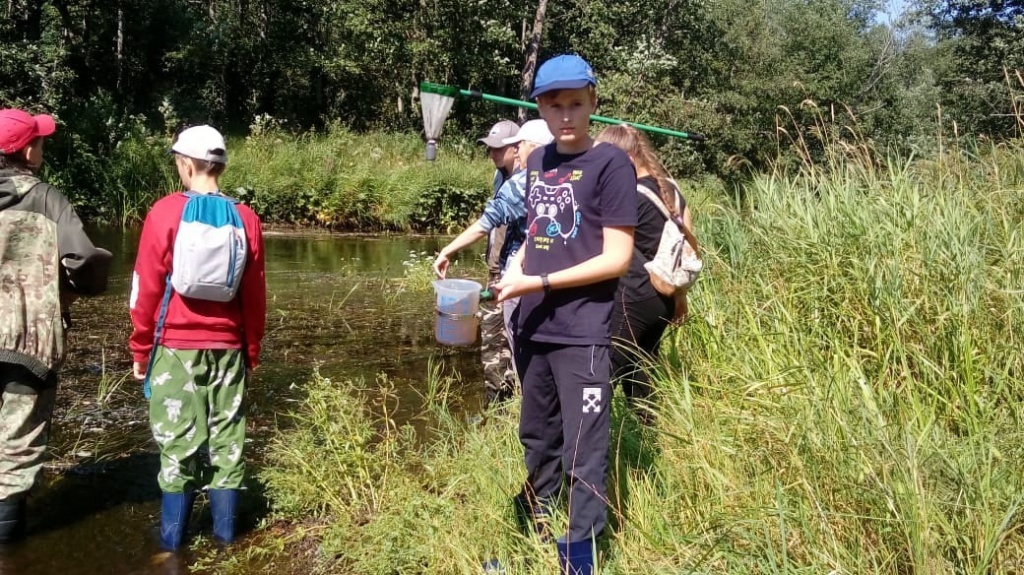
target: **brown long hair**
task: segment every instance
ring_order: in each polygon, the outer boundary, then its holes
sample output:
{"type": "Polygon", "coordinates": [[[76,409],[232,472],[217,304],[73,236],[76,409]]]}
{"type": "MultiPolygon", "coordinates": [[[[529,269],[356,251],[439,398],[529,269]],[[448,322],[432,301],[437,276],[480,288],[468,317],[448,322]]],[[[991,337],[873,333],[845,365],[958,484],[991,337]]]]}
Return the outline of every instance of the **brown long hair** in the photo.
{"type": "Polygon", "coordinates": [[[679,213],[676,197],[676,187],[665,168],[658,158],[653,146],[645,135],[639,130],[627,124],[608,126],[597,136],[596,141],[611,143],[626,152],[632,159],[638,169],[644,169],[654,177],[658,184],[660,197],[675,220],[682,221],[683,214],[679,213]]]}

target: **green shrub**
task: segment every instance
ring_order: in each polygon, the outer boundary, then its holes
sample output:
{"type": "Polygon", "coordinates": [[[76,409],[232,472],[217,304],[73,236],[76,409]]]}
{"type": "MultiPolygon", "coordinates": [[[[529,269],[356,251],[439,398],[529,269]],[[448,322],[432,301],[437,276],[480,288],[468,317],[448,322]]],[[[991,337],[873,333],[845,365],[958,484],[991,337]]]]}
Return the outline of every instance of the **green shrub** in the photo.
{"type": "MultiPolygon", "coordinates": [[[[222,190],[251,206],[265,223],[301,225],[347,231],[391,231],[450,232],[472,223],[489,195],[492,167],[486,157],[458,144],[442,149],[442,158],[430,164],[423,159],[424,147],[418,136],[397,134],[358,135],[336,126],[323,133],[290,134],[273,125],[256,127],[247,139],[229,139],[229,166],[221,180],[222,190]]],[[[122,225],[142,221],[151,203],[180,185],[172,160],[166,153],[169,139],[146,132],[139,123],[115,146],[104,161],[95,158],[92,164],[79,157],[75,166],[96,168],[99,191],[73,190],[71,195],[85,216],[122,225]]]]}

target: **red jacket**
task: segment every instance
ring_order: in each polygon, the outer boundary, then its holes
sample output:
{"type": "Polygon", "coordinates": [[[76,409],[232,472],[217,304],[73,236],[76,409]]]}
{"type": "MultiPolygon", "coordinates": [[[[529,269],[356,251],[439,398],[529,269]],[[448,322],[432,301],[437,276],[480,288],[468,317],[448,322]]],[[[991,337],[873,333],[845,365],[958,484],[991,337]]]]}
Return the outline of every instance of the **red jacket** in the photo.
{"type": "MultiPolygon", "coordinates": [[[[230,302],[218,302],[182,297],[172,289],[160,344],[173,349],[201,350],[206,349],[245,349],[247,367],[253,369],[258,365],[262,339],[265,332],[266,306],[265,262],[260,219],[248,206],[238,204],[248,243],[248,254],[238,295],[230,302]]],[[[146,216],[140,240],[133,278],[130,312],[134,329],[128,343],[135,362],[147,363],[152,347],[155,330],[169,275],[173,267],[172,257],[175,238],[187,197],[182,193],[175,193],[158,200],[146,216]]]]}

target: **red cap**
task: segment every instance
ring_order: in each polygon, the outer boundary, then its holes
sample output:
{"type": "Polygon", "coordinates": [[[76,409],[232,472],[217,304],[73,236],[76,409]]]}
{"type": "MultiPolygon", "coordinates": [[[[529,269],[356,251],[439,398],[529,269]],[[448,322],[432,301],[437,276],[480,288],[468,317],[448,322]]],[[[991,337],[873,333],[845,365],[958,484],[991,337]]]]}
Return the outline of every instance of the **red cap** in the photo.
{"type": "Polygon", "coordinates": [[[22,149],[38,137],[44,137],[52,135],[56,129],[55,121],[51,116],[43,114],[34,116],[18,109],[2,109],[0,113],[0,154],[11,154],[22,149]]]}

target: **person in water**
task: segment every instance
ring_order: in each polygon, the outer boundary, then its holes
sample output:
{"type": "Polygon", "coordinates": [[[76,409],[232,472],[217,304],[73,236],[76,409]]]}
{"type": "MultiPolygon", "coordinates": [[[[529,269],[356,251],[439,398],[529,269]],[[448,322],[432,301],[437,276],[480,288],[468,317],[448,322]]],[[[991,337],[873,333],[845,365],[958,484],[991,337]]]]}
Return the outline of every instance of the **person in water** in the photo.
{"type": "Polygon", "coordinates": [[[20,109],[0,109],[0,393],[0,543],[10,543],[25,535],[28,495],[42,470],[58,383],[57,372],[66,355],[71,303],[79,296],[95,296],[106,290],[112,253],[92,245],[72,205],[60,191],[36,176],[44,161],[44,140],[57,131],[53,117],[43,114],[34,116],[20,109]]]}
{"type": "Polygon", "coordinates": [[[162,493],[160,541],[163,549],[174,550],[181,547],[197,491],[206,487],[213,518],[213,539],[227,544],[234,540],[236,508],[245,475],[244,457],[245,431],[244,395],[249,374],[258,366],[265,328],[266,296],[264,251],[260,219],[248,206],[237,204],[244,237],[244,266],[237,291],[231,299],[220,301],[184,296],[172,287],[171,273],[188,252],[175,249],[177,236],[185,229],[182,216],[191,195],[221,195],[218,179],[227,166],[227,149],[221,133],[209,126],[195,126],[180,133],[171,148],[177,172],[186,191],[163,196],[150,209],[143,226],[133,275],[130,312],[134,329],[129,340],[134,376],[151,384],[150,419],[152,432],[160,451],[159,483],[162,493]],[[197,462],[201,447],[208,447],[212,476],[207,484],[197,462]]]}

